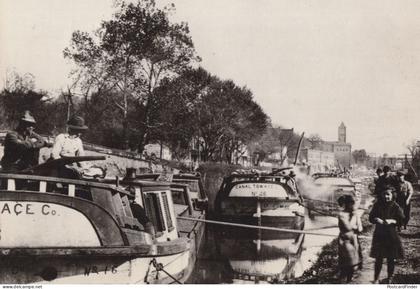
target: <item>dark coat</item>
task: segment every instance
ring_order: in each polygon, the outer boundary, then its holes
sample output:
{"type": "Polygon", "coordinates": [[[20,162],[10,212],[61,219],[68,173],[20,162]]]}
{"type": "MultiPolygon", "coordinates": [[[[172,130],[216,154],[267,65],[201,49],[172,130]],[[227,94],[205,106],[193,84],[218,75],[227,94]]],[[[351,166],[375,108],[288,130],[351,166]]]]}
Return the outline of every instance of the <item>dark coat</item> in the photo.
{"type": "Polygon", "coordinates": [[[390,186],[394,188],[395,189],[397,189],[398,185],[398,180],[393,176],[392,175],[387,177],[386,175],[381,175],[375,182],[375,194],[378,195],[386,188],[390,186]]]}
{"type": "Polygon", "coordinates": [[[4,143],[4,155],[1,161],[1,164],[4,171],[9,172],[15,172],[29,167],[38,164],[39,149],[45,145],[45,142],[42,137],[34,133],[30,136],[33,140],[16,131],[12,131],[7,133],[4,143]]]}
{"type": "Polygon", "coordinates": [[[404,218],[403,210],[393,201],[388,202],[378,201],[374,204],[369,216],[369,221],[376,225],[373,235],[371,251],[370,256],[374,258],[388,258],[399,259],[404,257],[403,248],[399,237],[396,230],[396,226],[402,222],[404,218]],[[374,218],[379,218],[383,220],[388,219],[395,219],[398,224],[391,224],[387,225],[383,224],[376,224],[374,218]]]}

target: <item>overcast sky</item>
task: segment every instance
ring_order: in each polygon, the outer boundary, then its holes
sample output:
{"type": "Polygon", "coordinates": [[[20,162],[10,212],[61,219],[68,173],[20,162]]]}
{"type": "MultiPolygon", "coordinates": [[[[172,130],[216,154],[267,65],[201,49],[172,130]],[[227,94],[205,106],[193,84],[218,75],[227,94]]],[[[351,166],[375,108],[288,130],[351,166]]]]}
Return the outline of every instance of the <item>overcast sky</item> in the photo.
{"type": "MultiPolygon", "coordinates": [[[[347,127],[347,140],[352,143],[354,149],[365,148],[368,152],[397,154],[406,152],[403,146],[420,135],[420,1],[354,0],[343,1],[333,0],[180,0],[174,1],[177,10],[173,21],[187,21],[198,53],[203,59],[202,66],[212,73],[224,79],[231,78],[239,85],[245,85],[253,91],[256,100],[275,123],[309,134],[317,133],[326,140],[337,140],[337,126],[343,121],[347,127]]],[[[48,0],[0,0],[0,77],[4,81],[6,69],[14,68],[21,73],[29,72],[34,74],[38,88],[47,89],[53,93],[66,86],[71,65],[62,57],[62,50],[69,44],[71,33],[76,29],[91,31],[98,27],[100,20],[110,18],[113,11],[112,0],[74,0],[70,1],[48,0]]]]}

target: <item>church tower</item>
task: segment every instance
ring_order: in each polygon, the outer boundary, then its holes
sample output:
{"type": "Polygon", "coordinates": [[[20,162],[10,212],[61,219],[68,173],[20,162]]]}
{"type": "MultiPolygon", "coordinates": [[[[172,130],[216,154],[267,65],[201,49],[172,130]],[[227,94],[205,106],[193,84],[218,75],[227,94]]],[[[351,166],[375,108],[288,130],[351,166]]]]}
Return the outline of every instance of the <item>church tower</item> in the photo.
{"type": "Polygon", "coordinates": [[[346,127],[343,122],[342,122],[338,128],[338,142],[341,143],[346,143],[346,127]]]}

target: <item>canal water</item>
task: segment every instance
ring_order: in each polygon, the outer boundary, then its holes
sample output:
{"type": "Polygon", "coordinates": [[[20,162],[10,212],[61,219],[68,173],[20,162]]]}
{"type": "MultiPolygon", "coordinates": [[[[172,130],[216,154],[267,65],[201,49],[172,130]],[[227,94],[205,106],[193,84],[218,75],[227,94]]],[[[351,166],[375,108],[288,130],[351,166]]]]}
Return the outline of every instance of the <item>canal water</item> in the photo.
{"type": "MultiPolygon", "coordinates": [[[[291,278],[298,277],[316,261],[317,255],[323,246],[332,241],[335,237],[295,234],[287,234],[265,240],[224,239],[220,234],[220,230],[229,230],[229,227],[220,228],[220,226],[208,226],[200,249],[196,265],[188,283],[210,284],[225,283],[250,283],[281,283],[291,278]]],[[[316,216],[313,220],[306,216],[305,221],[305,230],[338,236],[337,217],[316,216]]]]}

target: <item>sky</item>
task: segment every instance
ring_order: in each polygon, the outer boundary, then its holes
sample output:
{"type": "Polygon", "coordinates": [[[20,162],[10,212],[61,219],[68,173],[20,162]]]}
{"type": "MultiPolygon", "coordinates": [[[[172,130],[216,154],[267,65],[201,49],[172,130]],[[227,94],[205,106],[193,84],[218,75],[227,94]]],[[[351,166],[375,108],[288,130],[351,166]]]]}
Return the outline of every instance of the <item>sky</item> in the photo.
{"type": "MultiPolygon", "coordinates": [[[[303,132],[307,135],[318,134],[325,140],[337,140],[337,130],[340,123],[344,122],[347,128],[347,140],[352,143],[352,149],[365,149],[370,153],[395,155],[406,153],[405,145],[420,137],[420,63],[420,1],[414,0],[397,1],[381,0],[199,0],[156,0],[160,6],[170,2],[175,3],[176,13],[170,17],[176,22],[183,21],[188,22],[197,53],[203,58],[201,65],[211,73],[225,79],[231,79],[240,86],[246,86],[254,92],[254,97],[274,123],[303,132]]],[[[2,87],[7,70],[14,69],[20,73],[31,73],[35,76],[37,87],[57,93],[69,84],[68,75],[73,65],[62,57],[62,51],[69,43],[73,30],[92,31],[99,27],[100,20],[109,19],[113,13],[112,0],[0,0],[0,79],[2,87]]]]}

